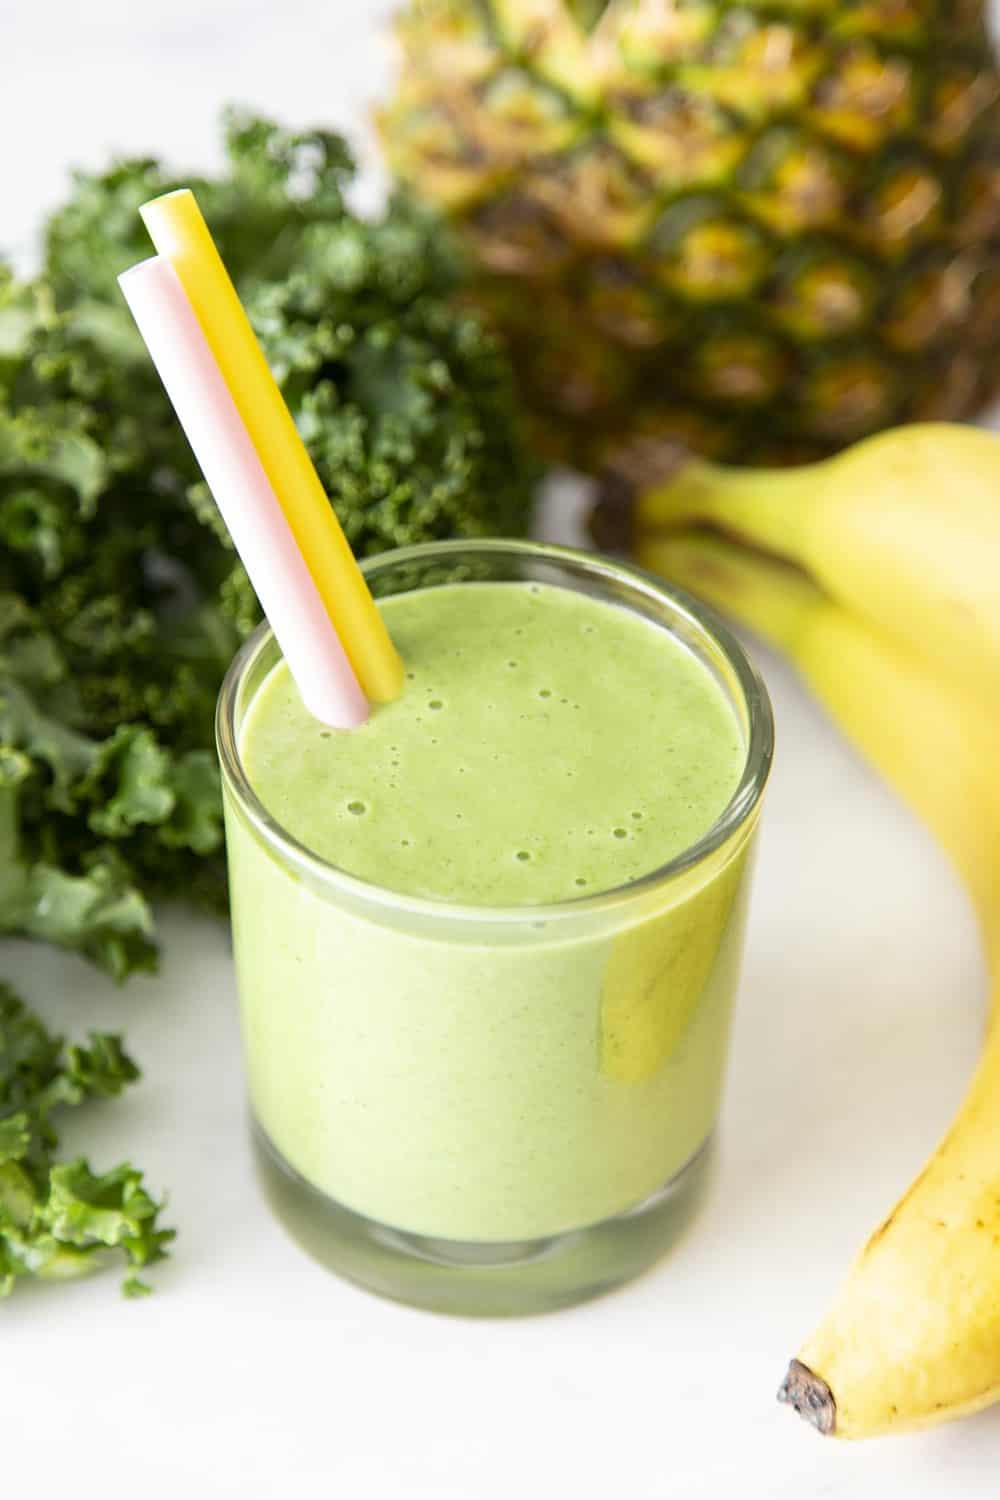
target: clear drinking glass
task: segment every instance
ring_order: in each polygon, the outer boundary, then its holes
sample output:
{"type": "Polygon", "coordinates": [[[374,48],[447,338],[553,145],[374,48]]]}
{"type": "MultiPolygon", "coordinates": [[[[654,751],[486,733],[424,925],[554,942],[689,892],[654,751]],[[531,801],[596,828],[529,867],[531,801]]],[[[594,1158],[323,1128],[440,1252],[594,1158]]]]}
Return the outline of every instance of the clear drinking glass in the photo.
{"type": "Polygon", "coordinates": [[[416,898],[360,880],[324,861],[277,824],[254,794],[240,757],[240,726],[280,652],[269,630],[261,626],[235,658],[222,689],[216,726],[225,798],[234,941],[255,1154],[267,1198],[289,1231],[318,1261],[380,1294],[433,1309],[471,1315],[536,1312],[589,1297],[638,1273],[666,1248],[690,1215],[704,1181],[725,1066],[731,1011],[740,964],[750,858],[774,740],[767,692],[735,638],[699,604],[642,573],[599,556],[526,542],[483,541],[428,544],[372,558],[364,569],[375,597],[460,581],[532,581],[580,591],[638,613],[682,642],[712,673],[735,710],[747,749],[741,781],[723,815],[695,844],[648,875],[620,888],[548,906],[494,909],[416,898]]]}

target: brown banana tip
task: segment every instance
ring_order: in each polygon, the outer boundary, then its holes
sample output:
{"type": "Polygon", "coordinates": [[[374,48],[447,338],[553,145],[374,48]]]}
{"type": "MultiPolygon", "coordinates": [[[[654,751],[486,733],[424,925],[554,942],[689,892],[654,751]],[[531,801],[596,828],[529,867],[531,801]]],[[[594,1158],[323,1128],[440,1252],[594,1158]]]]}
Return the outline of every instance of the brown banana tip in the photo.
{"type": "Polygon", "coordinates": [[[791,1405],[798,1414],[824,1435],[831,1435],[835,1432],[836,1414],[835,1397],[826,1382],[798,1360],[794,1358],[790,1363],[784,1380],[777,1394],[777,1401],[791,1405]]]}
{"type": "Polygon", "coordinates": [[[634,535],[634,512],[635,486],[621,474],[607,474],[602,477],[598,499],[589,517],[588,528],[593,542],[602,551],[627,554],[631,551],[634,535]]]}
{"type": "Polygon", "coordinates": [[[635,440],[626,447],[615,452],[610,462],[599,475],[598,499],[589,519],[589,531],[594,543],[603,550],[628,554],[632,550],[636,531],[636,505],[642,495],[671,480],[692,455],[677,442],[646,438],[635,440]]]}

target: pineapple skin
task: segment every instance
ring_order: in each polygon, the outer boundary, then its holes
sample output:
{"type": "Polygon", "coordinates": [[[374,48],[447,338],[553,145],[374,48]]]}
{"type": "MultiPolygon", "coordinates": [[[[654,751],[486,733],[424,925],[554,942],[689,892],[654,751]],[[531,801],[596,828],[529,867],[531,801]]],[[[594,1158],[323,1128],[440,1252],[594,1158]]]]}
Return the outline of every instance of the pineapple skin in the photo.
{"type": "Polygon", "coordinates": [[[729,461],[780,463],[816,459],[880,428],[906,421],[961,418],[979,411],[1000,384],[1000,89],[981,0],[755,0],[737,6],[713,0],[412,0],[396,21],[403,66],[396,95],[378,118],[389,165],[403,185],[448,212],[473,254],[475,299],[506,337],[538,440],[548,456],[587,468],[655,469],[659,450],[678,443],[729,461]]]}

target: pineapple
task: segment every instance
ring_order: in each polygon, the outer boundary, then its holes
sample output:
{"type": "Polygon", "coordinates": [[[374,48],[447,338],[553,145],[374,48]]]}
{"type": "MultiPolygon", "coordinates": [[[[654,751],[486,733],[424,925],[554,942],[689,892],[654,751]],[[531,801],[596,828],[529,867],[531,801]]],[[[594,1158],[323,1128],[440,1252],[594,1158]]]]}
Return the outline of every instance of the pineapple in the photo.
{"type": "Polygon", "coordinates": [[[379,118],[387,155],[398,178],[454,218],[476,259],[476,296],[508,338],[526,401],[550,454],[591,468],[646,459],[677,440],[729,461],[774,462],[811,459],[894,422],[972,414],[994,390],[1000,368],[1000,93],[979,0],[413,0],[396,22],[405,64],[397,94],[379,118]]]}

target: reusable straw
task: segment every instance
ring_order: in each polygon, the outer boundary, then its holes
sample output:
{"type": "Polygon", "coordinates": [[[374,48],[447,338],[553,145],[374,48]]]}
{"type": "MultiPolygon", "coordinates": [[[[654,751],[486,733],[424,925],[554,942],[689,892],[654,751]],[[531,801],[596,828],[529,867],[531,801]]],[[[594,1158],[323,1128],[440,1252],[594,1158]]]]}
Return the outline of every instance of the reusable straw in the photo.
{"type": "Polygon", "coordinates": [[[331,620],[366,695],[377,702],[397,698],[403,683],[403,667],[244,311],[192,193],[183,188],[147,202],[139,210],[158,253],[172,264],[196,315],[331,620]]]}
{"type": "Polygon", "coordinates": [[[281,648],[307,709],[322,722],[346,730],[366,721],[369,705],[363,694],[180,281],[167,261],[155,256],[121,274],[119,284],[281,648]]]}

